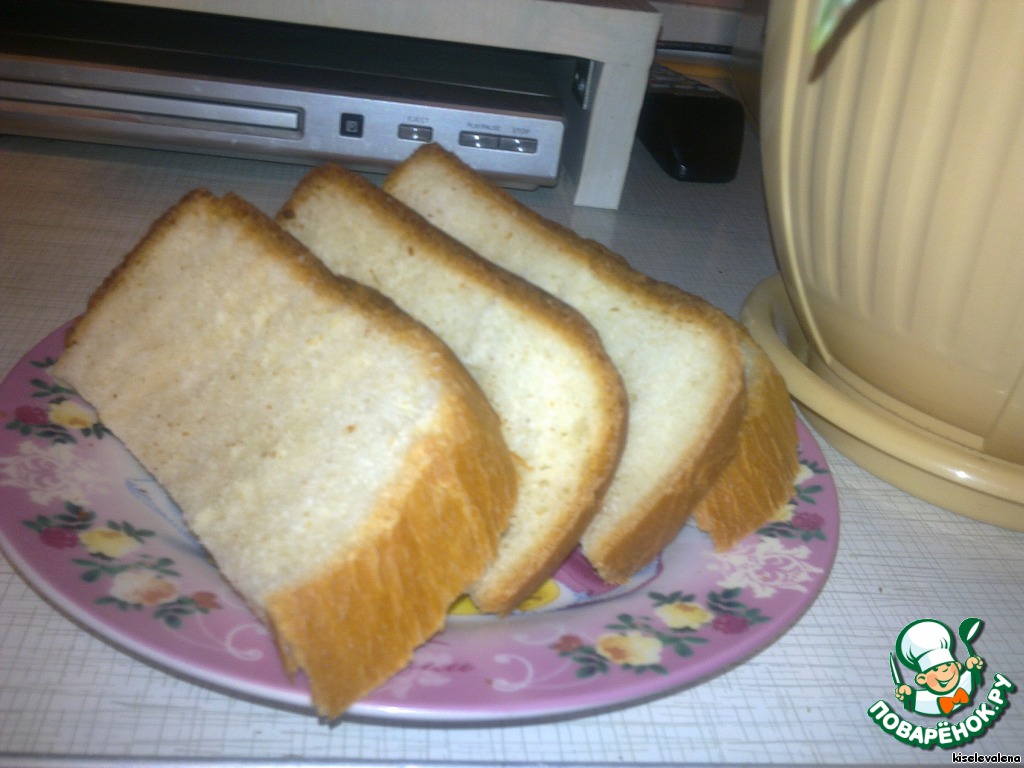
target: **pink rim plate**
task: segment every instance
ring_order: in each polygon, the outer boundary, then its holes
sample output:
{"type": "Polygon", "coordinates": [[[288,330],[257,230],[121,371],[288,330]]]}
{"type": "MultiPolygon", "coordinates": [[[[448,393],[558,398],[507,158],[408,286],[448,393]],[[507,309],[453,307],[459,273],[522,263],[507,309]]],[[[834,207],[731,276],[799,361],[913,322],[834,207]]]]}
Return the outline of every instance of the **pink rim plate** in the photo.
{"type": "MultiPolygon", "coordinates": [[[[419,649],[410,665],[350,710],[350,716],[388,721],[448,724],[522,721],[575,715],[623,705],[680,690],[739,664],[783,635],[813,602],[827,580],[838,543],[839,513],[835,487],[818,444],[799,421],[801,470],[791,502],[771,521],[728,552],[715,553],[707,536],[689,524],[657,561],[626,585],[614,589],[600,581],[579,554],[573,554],[525,610],[502,619],[455,611],[445,630],[419,649]]],[[[0,546],[24,579],[61,612],[128,654],[191,681],[260,702],[312,712],[304,679],[288,679],[265,629],[222,578],[181,522],[176,506],[76,394],[57,385],[47,371],[62,349],[66,326],[51,333],[14,367],[0,387],[0,546]]]]}

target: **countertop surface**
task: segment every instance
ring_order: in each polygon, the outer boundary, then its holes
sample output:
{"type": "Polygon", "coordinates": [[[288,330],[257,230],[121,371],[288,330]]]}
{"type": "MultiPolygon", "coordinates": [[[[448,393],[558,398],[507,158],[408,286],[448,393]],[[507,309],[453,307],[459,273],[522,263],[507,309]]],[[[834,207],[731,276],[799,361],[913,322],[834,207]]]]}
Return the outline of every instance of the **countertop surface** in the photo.
{"type": "MultiPolygon", "coordinates": [[[[985,525],[917,499],[864,471],[819,438],[836,486],[840,511],[838,554],[821,594],[786,633],[743,662],[694,685],[620,708],[536,723],[478,726],[451,724],[418,725],[344,720],[327,726],[313,716],[235,697],[173,676],[123,652],[72,621],[24,581],[5,558],[0,558],[0,765],[211,764],[474,765],[949,764],[954,753],[1020,756],[1024,716],[1019,692],[1006,693],[1011,705],[985,725],[953,715],[947,724],[978,735],[956,750],[938,744],[927,750],[902,742],[868,712],[879,699],[896,706],[888,659],[901,629],[917,619],[933,618],[955,628],[967,616],[985,621],[973,650],[985,660],[984,693],[999,679],[1024,684],[1024,534],[985,525]]],[[[156,217],[194,187],[237,192],[271,215],[307,169],[294,165],[0,136],[0,377],[51,331],[81,313],[89,296],[156,217]]],[[[764,209],[757,142],[748,134],[738,178],[723,185],[685,184],[664,176],[642,149],[635,149],[620,211],[572,207],[568,186],[514,194],[527,205],[616,251],[652,277],[678,285],[737,315],[749,291],[776,271],[764,209]]]]}

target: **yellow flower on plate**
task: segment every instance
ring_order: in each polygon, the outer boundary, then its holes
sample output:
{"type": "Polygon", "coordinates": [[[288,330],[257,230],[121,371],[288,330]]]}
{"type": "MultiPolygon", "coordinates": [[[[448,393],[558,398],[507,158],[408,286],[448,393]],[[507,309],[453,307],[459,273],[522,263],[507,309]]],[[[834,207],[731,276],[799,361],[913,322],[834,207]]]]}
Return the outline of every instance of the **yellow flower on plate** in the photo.
{"type": "Polygon", "coordinates": [[[150,572],[138,570],[128,570],[117,574],[114,578],[108,593],[113,597],[126,603],[141,605],[149,607],[172,601],[177,597],[178,593],[177,587],[171,582],[150,572]]]}
{"type": "Polygon", "coordinates": [[[101,555],[111,558],[118,558],[140,546],[138,541],[122,532],[106,528],[100,528],[81,533],[78,537],[80,542],[87,548],[90,553],[101,555]]]}
{"type": "MultiPolygon", "coordinates": [[[[538,590],[520,604],[517,610],[525,612],[536,610],[549,604],[558,598],[560,591],[558,584],[552,579],[548,579],[538,590]]],[[[481,612],[469,595],[463,594],[449,607],[448,614],[465,616],[470,615],[481,615],[481,612]]]]}
{"type": "Polygon", "coordinates": [[[559,587],[556,581],[550,578],[519,606],[519,611],[532,611],[548,605],[557,599],[560,593],[559,587]]]}
{"type": "Polygon", "coordinates": [[[96,415],[90,410],[71,400],[65,400],[58,403],[50,405],[48,409],[48,416],[53,423],[66,427],[78,429],[86,429],[96,424],[96,415]]]}
{"type": "Polygon", "coordinates": [[[468,595],[464,594],[454,601],[447,611],[451,615],[479,615],[480,611],[472,600],[468,595]]]}
{"type": "Polygon", "coordinates": [[[610,634],[601,636],[597,641],[596,649],[601,656],[619,665],[641,666],[660,663],[662,645],[660,641],[636,631],[632,631],[625,634],[610,634]]]}
{"type": "MultiPolygon", "coordinates": [[[[769,522],[789,522],[792,518],[797,508],[796,502],[791,499],[780,506],[769,519],[769,522]]],[[[810,478],[814,476],[813,470],[805,464],[801,463],[798,468],[798,472],[794,482],[794,487],[797,487],[810,478]]]]}
{"type": "Polygon", "coordinates": [[[701,605],[690,602],[674,602],[657,606],[653,610],[667,626],[673,629],[689,629],[696,630],[712,620],[713,616],[701,605]]]}
{"type": "Polygon", "coordinates": [[[796,503],[789,501],[784,504],[780,505],[778,509],[772,514],[768,521],[782,523],[789,522],[792,518],[796,510],[796,503]]]}

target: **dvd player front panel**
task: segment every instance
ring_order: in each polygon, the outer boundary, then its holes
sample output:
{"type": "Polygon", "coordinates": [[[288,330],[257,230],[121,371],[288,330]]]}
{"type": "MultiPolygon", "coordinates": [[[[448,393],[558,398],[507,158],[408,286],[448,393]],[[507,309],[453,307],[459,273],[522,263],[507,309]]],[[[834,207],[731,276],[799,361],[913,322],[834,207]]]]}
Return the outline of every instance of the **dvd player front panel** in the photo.
{"type": "Polygon", "coordinates": [[[409,100],[390,95],[311,88],[274,82],[267,84],[93,65],[76,61],[55,61],[15,55],[0,56],[0,132],[307,163],[334,160],[360,170],[383,171],[404,159],[422,143],[437,142],[454,152],[468,164],[507,186],[527,187],[556,183],[565,124],[557,107],[538,97],[504,93],[500,108],[488,102],[494,98],[452,98],[449,93],[409,100]]]}

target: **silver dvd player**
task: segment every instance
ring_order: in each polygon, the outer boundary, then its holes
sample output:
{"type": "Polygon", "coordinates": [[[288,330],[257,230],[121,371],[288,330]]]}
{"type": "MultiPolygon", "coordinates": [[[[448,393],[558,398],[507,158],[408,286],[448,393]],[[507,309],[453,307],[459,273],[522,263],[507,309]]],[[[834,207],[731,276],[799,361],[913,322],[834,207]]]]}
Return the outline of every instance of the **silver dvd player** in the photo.
{"type": "Polygon", "coordinates": [[[422,143],[438,142],[502,185],[517,187],[552,185],[557,182],[565,125],[558,79],[575,66],[551,55],[85,0],[6,0],[0,4],[0,133],[140,146],[313,164],[330,159],[360,170],[383,171],[404,159],[422,143]]]}

